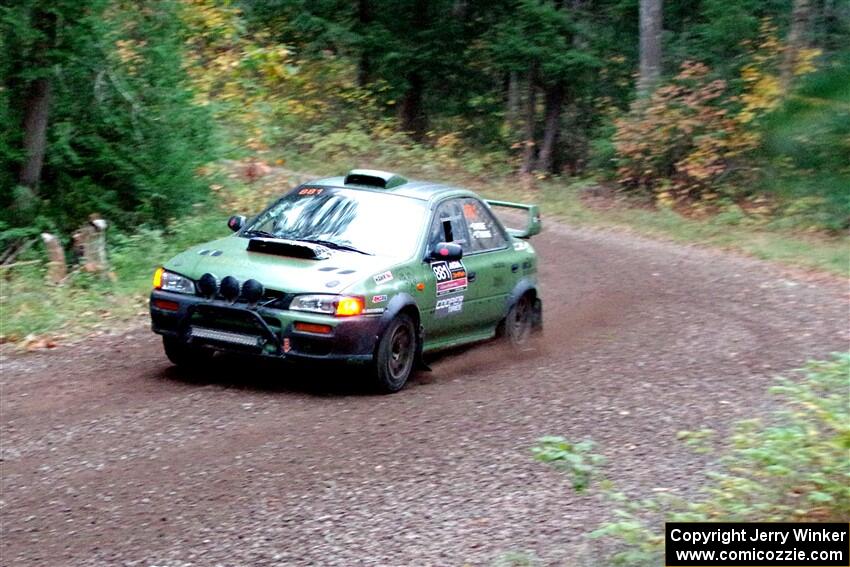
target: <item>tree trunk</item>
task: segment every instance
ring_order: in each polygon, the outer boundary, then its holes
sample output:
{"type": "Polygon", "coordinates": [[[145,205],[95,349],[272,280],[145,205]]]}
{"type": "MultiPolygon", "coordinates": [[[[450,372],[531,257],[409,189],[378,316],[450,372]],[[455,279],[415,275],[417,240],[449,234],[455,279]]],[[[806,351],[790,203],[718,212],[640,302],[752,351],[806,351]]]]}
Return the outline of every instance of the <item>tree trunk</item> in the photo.
{"type": "MultiPolygon", "coordinates": [[[[402,98],[398,111],[402,129],[410,134],[413,139],[417,141],[424,140],[428,124],[423,105],[425,83],[423,75],[416,56],[409,63],[409,70],[406,76],[407,82],[407,88],[402,98]]],[[[413,8],[412,29],[417,31],[427,29],[430,23],[428,16],[428,0],[415,0],[413,8]]]]}
{"type": "Polygon", "coordinates": [[[559,82],[552,86],[546,88],[545,97],[545,120],[543,138],[541,146],[538,164],[538,168],[542,171],[549,173],[557,173],[554,168],[555,162],[555,153],[557,146],[560,132],[562,111],[564,96],[564,88],[563,84],[559,82]]]}
{"type": "Polygon", "coordinates": [[[506,109],[506,124],[512,139],[518,129],[520,98],[520,87],[519,74],[516,72],[510,72],[508,77],[506,109]]]}
{"type": "Polygon", "coordinates": [[[781,83],[784,91],[788,91],[791,87],[794,79],[795,68],[799,60],[799,54],[807,45],[807,34],[811,11],[810,0],[793,0],[792,15],[783,61],[781,72],[781,83]]]}
{"type": "Polygon", "coordinates": [[[662,0],[640,0],[639,6],[640,32],[639,46],[640,50],[640,64],[637,90],[639,97],[648,96],[654,89],[658,82],[661,72],[661,62],[662,52],[661,43],[663,16],[662,9],[662,0]]]}
{"type": "Polygon", "coordinates": [[[46,276],[48,283],[57,284],[61,283],[67,275],[67,268],[65,258],[64,251],[58,239],[53,235],[49,233],[42,233],[41,237],[45,246],[48,258],[48,268],[46,276]]]}
{"type": "MultiPolygon", "coordinates": [[[[371,82],[372,74],[371,46],[361,45],[360,56],[357,69],[357,83],[359,87],[364,87],[371,82]]],[[[368,31],[372,21],[372,13],[370,4],[370,0],[358,0],[358,21],[361,34],[368,31]]]]}
{"type": "Polygon", "coordinates": [[[36,8],[31,15],[33,26],[40,34],[38,41],[34,47],[34,57],[26,64],[40,71],[41,75],[34,78],[26,85],[23,103],[23,159],[19,175],[19,183],[28,188],[31,195],[36,194],[42,171],[46,149],[47,132],[51,93],[51,86],[49,77],[50,59],[49,52],[56,43],[57,27],[57,15],[41,8],[36,8]]]}
{"type": "Polygon", "coordinates": [[[24,159],[20,173],[20,183],[29,188],[34,194],[40,181],[46,148],[46,139],[50,101],[51,87],[48,78],[39,78],[32,81],[24,104],[25,108],[23,124],[23,141],[24,159]]]}
{"type": "Polygon", "coordinates": [[[104,274],[108,273],[109,267],[106,252],[105,232],[108,223],[96,214],[92,214],[89,221],[72,234],[73,251],[79,262],[83,271],[104,274]]]}
{"type": "Polygon", "coordinates": [[[427,131],[427,121],[423,107],[423,92],[424,82],[421,75],[418,71],[412,71],[408,76],[408,87],[399,106],[399,117],[401,124],[402,130],[409,133],[414,140],[419,141],[423,140],[427,131]]]}
{"type": "Polygon", "coordinates": [[[467,16],[468,8],[468,0],[454,0],[452,6],[452,16],[457,19],[461,20],[465,20],[467,16]]]}
{"type": "Polygon", "coordinates": [[[523,158],[520,173],[524,175],[530,175],[534,170],[534,162],[536,145],[535,142],[536,120],[536,88],[535,79],[536,73],[533,66],[529,71],[527,76],[528,94],[527,92],[525,115],[525,129],[523,145],[523,158]]]}

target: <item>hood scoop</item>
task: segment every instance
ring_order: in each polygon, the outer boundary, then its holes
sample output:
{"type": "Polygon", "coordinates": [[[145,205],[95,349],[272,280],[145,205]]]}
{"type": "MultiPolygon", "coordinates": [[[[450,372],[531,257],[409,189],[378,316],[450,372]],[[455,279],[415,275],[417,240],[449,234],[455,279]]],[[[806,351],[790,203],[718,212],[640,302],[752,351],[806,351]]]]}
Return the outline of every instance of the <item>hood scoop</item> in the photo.
{"type": "Polygon", "coordinates": [[[320,245],[284,239],[279,239],[256,237],[258,238],[251,238],[248,242],[247,250],[253,252],[257,252],[297,258],[319,260],[330,258],[330,253],[326,247],[320,245]]]}

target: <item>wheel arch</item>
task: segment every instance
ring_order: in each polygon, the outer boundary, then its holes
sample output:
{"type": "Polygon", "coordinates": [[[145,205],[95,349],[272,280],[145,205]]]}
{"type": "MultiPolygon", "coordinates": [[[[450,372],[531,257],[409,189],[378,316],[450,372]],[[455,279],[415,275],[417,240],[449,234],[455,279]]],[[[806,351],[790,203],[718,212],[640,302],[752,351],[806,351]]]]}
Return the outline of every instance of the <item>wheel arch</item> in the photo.
{"type": "Polygon", "coordinates": [[[504,308],[504,315],[499,325],[501,328],[505,318],[513,305],[522,297],[529,294],[531,297],[533,312],[533,319],[532,326],[535,331],[542,330],[542,302],[539,296],[536,282],[532,281],[530,278],[524,277],[517,283],[508,295],[504,308]]]}
{"type": "Polygon", "coordinates": [[[421,316],[418,306],[412,296],[406,293],[400,293],[393,297],[385,309],[381,317],[381,323],[378,332],[383,333],[391,321],[398,315],[403,312],[411,315],[418,328],[421,322],[421,316]]]}
{"type": "Polygon", "coordinates": [[[384,312],[381,317],[378,333],[375,338],[375,344],[376,354],[381,337],[386,331],[392,321],[400,314],[408,314],[413,320],[416,336],[416,345],[415,364],[422,365],[422,352],[424,341],[424,333],[421,314],[418,305],[413,297],[407,293],[399,293],[391,299],[384,312]]]}
{"type": "Polygon", "coordinates": [[[399,293],[391,299],[384,312],[381,317],[378,334],[376,338],[376,342],[386,330],[392,320],[400,314],[403,313],[410,315],[413,319],[417,337],[417,347],[418,355],[421,354],[422,346],[424,342],[424,335],[422,327],[422,317],[418,306],[414,298],[409,293],[399,293]]]}
{"type": "Polygon", "coordinates": [[[532,300],[538,300],[538,293],[536,283],[527,278],[522,278],[514,287],[508,295],[505,306],[505,314],[519,299],[521,297],[528,293],[532,295],[532,300]]]}

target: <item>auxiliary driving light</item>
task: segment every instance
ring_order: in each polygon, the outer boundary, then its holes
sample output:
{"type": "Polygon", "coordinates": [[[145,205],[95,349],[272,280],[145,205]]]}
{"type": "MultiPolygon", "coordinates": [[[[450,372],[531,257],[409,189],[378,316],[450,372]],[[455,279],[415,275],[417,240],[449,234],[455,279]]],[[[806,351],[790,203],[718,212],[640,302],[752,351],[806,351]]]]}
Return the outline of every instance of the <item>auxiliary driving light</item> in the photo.
{"type": "Polygon", "coordinates": [[[254,279],[249,279],[242,284],[241,289],[241,295],[243,299],[249,303],[255,303],[262,298],[264,291],[263,285],[258,281],[254,279]]]}
{"type": "Polygon", "coordinates": [[[220,286],[220,294],[226,299],[230,301],[234,301],[239,297],[240,291],[240,283],[234,276],[227,276],[222,279],[220,286]]]}
{"type": "Polygon", "coordinates": [[[204,273],[198,281],[197,284],[198,289],[203,296],[210,297],[215,297],[219,290],[219,282],[217,277],[210,273],[204,273]]]}

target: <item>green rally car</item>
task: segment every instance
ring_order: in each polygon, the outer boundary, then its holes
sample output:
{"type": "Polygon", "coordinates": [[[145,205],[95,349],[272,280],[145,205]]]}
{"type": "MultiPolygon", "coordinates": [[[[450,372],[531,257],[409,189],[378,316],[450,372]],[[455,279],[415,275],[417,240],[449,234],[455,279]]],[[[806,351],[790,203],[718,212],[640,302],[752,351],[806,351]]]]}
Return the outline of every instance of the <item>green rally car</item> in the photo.
{"type": "Polygon", "coordinates": [[[524,342],[542,323],[535,251],[527,240],[542,229],[537,206],[483,200],[471,191],[427,182],[410,181],[394,173],[372,170],[351,170],[346,176],[322,179],[296,187],[250,221],[235,215],[227,223],[236,234],[190,248],[156,270],[150,304],[153,331],[162,335],[166,355],[176,365],[190,367],[204,363],[218,351],[309,361],[341,361],[368,364],[380,388],[391,393],[402,388],[424,352],[487,339],[499,334],[515,345],[524,342]],[[527,216],[524,229],[506,229],[490,209],[494,205],[523,210],[527,216]]]}

